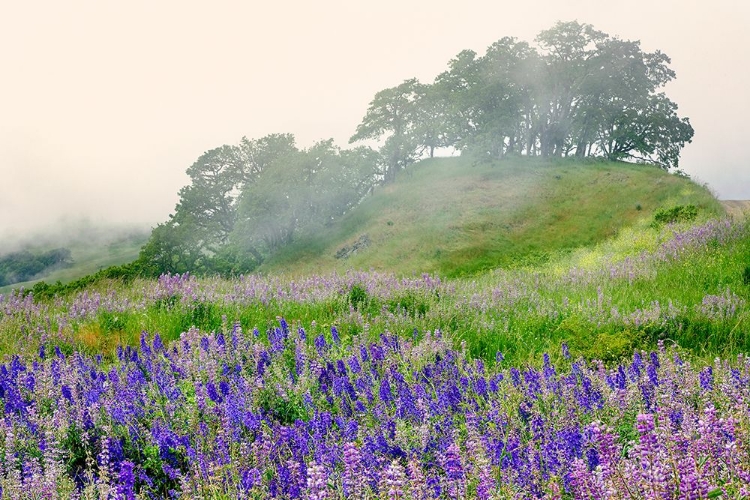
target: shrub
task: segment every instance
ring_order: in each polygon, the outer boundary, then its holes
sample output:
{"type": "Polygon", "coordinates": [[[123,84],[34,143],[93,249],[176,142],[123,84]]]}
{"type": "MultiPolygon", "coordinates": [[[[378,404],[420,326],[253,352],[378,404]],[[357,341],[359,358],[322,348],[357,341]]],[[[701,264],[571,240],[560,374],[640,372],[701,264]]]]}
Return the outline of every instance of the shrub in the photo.
{"type": "Polygon", "coordinates": [[[679,205],[668,209],[660,209],[655,213],[652,225],[653,226],[657,227],[664,224],[683,222],[689,222],[695,220],[699,211],[695,205],[679,205]]]}

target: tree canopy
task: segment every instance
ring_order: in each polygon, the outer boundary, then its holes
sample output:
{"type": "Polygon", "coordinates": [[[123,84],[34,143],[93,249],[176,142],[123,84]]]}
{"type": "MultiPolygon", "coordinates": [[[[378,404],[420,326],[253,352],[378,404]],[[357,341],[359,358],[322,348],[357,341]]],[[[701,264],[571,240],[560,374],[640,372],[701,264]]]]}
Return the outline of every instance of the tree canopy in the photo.
{"type": "Polygon", "coordinates": [[[180,190],[180,199],[168,221],[157,226],[140,254],[139,268],[147,274],[174,273],[239,273],[251,271],[266,258],[301,235],[313,232],[328,225],[358,203],[377,182],[379,154],[365,146],[344,151],[333,144],[333,140],[320,141],[307,149],[299,149],[292,134],[273,134],[256,140],[243,138],[238,146],[224,146],[205,152],[187,171],[192,183],[180,190]]]}
{"type": "Polygon", "coordinates": [[[391,180],[396,170],[403,168],[428,150],[431,156],[436,148],[449,147],[483,156],[499,158],[508,154],[555,157],[570,156],[595,156],[613,160],[642,161],[668,169],[678,167],[680,151],[694,136],[688,119],[678,117],[676,104],[667,98],[661,89],[676,75],[669,67],[670,59],[660,51],[644,52],[637,41],[625,41],[575,21],[559,23],[536,36],[536,47],[511,37],[505,37],[490,45],[482,57],[471,51],[463,51],[450,61],[448,70],[440,74],[432,84],[423,84],[414,79],[377,93],[350,142],[371,139],[381,139],[387,180],[391,180]]]}

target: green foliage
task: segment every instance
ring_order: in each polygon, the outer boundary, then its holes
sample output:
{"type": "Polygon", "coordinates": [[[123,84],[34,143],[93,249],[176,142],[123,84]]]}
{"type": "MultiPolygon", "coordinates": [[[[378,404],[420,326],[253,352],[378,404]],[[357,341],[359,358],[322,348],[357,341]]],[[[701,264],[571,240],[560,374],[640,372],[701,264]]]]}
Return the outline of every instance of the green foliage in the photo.
{"type": "Polygon", "coordinates": [[[369,298],[367,291],[362,285],[358,284],[354,284],[351,288],[349,293],[348,300],[349,304],[356,310],[360,310],[361,311],[368,302],[369,298]]]}
{"type": "Polygon", "coordinates": [[[301,398],[292,393],[289,398],[284,398],[276,394],[274,390],[269,388],[264,388],[258,392],[256,403],[266,412],[272,415],[283,425],[291,425],[298,420],[306,421],[310,418],[301,398]]]}
{"type": "Polygon", "coordinates": [[[660,209],[655,213],[653,223],[656,226],[664,224],[690,222],[696,219],[698,212],[698,208],[694,205],[679,205],[668,209],[660,209]]]}
{"type": "Polygon", "coordinates": [[[217,306],[213,303],[209,302],[195,302],[188,310],[188,314],[186,317],[188,324],[186,330],[191,326],[195,326],[204,331],[217,331],[221,326],[222,322],[222,318],[217,306]]]}
{"type": "Polygon", "coordinates": [[[65,457],[65,467],[67,475],[74,478],[83,476],[89,467],[89,463],[95,460],[97,452],[94,446],[95,441],[95,437],[85,433],[74,424],[68,428],[64,438],[60,441],[60,447],[65,457]]]}
{"type": "Polygon", "coordinates": [[[577,315],[572,315],[563,319],[559,324],[553,336],[557,340],[567,343],[571,351],[587,359],[598,359],[608,363],[617,362],[643,345],[654,345],[646,341],[647,334],[643,331],[624,329],[617,329],[608,331],[591,322],[584,319],[577,315]]]}
{"type": "Polygon", "coordinates": [[[116,280],[126,284],[131,282],[138,277],[152,276],[140,266],[140,262],[136,261],[131,263],[118,266],[112,266],[71,282],[64,284],[59,281],[53,284],[51,284],[41,281],[34,284],[31,290],[35,300],[48,300],[56,296],[65,296],[94,286],[109,281],[116,280]]]}
{"type": "Polygon", "coordinates": [[[414,318],[424,317],[430,309],[430,299],[413,291],[407,291],[396,295],[387,301],[388,309],[395,314],[399,314],[414,318]]]}

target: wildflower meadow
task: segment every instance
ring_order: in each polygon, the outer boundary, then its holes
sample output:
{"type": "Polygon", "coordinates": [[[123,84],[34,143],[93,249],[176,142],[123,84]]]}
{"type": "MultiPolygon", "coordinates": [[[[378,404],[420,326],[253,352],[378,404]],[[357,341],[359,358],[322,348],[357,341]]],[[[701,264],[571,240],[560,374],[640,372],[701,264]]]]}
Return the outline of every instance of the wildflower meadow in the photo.
{"type": "Polygon", "coordinates": [[[750,234],[745,224],[715,219],[695,226],[655,229],[638,236],[623,233],[616,241],[587,252],[572,252],[542,267],[493,272],[475,279],[445,280],[429,275],[402,278],[376,272],[294,278],[246,276],[229,279],[199,279],[186,275],[163,275],[158,281],[110,282],[73,295],[42,300],[21,291],[0,297],[0,329],[4,362],[0,367],[0,485],[3,499],[271,498],[350,499],[497,499],[512,498],[661,499],[750,498],[750,367],[748,325],[750,234]]]}

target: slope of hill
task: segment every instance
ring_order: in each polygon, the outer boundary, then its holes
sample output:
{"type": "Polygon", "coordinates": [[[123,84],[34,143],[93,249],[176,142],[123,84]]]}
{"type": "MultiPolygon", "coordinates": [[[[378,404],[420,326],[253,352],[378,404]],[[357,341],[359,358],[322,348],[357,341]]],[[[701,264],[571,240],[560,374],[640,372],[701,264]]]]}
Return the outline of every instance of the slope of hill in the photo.
{"type": "Polygon", "coordinates": [[[650,222],[655,209],[693,203],[704,216],[724,213],[722,207],[706,188],[652,166],[613,162],[564,160],[556,161],[522,158],[479,164],[462,157],[426,159],[400,175],[396,182],[378,190],[341,220],[323,232],[300,240],[265,263],[260,272],[296,275],[351,269],[386,270],[404,274],[435,272],[447,277],[471,275],[489,269],[545,262],[553,254],[596,243],[615,235],[625,226],[650,222]]]}
{"type": "Polygon", "coordinates": [[[747,217],[750,213],[750,200],[722,200],[721,203],[728,215],[737,218],[742,218],[747,217]]]}
{"type": "Polygon", "coordinates": [[[132,228],[116,228],[94,227],[82,233],[63,238],[56,235],[45,241],[41,238],[39,243],[30,242],[24,243],[23,248],[33,253],[60,246],[70,250],[72,259],[72,265],[38,276],[32,280],[0,287],[0,294],[7,293],[14,289],[22,288],[29,289],[36,283],[43,280],[48,283],[62,282],[67,283],[94,273],[104,268],[131,262],[138,258],[141,246],[148,240],[148,230],[132,228]]]}

